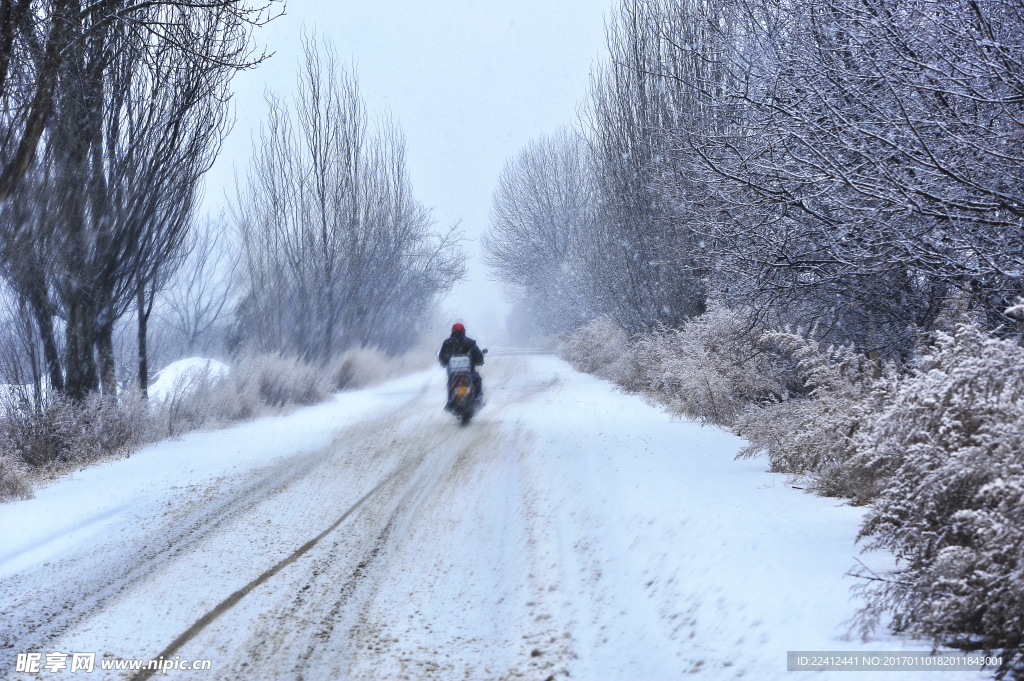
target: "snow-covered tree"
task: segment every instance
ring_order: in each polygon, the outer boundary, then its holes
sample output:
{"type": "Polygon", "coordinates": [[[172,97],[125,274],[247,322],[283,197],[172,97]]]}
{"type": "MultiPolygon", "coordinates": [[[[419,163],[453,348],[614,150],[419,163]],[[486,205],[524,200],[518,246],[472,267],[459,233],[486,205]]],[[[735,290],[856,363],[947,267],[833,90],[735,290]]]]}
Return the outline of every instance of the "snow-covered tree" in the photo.
{"type": "Polygon", "coordinates": [[[987,315],[990,329],[1013,329],[1002,311],[1019,293],[1024,262],[1022,177],[1024,104],[1024,15],[1016,3],[830,0],[826,2],[751,3],[749,29],[725,56],[731,74],[714,93],[714,106],[735,113],[731,123],[718,130],[678,128],[670,133],[676,148],[675,161],[690,181],[699,177],[717,208],[700,222],[713,276],[763,311],[777,310],[782,321],[816,325],[826,337],[907,359],[921,330],[930,330],[950,294],[961,290],[987,315]]]}

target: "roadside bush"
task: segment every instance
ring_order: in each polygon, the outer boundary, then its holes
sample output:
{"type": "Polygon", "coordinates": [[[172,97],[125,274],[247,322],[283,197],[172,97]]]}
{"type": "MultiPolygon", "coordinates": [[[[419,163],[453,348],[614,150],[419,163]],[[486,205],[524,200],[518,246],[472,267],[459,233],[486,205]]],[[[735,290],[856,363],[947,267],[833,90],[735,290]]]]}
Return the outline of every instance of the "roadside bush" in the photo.
{"type": "Polygon", "coordinates": [[[327,368],[312,366],[295,359],[275,354],[244,354],[235,361],[230,371],[223,373],[213,371],[209,366],[181,374],[163,400],[153,402],[151,413],[163,436],[175,437],[200,428],[216,427],[297,406],[306,406],[326,401],[334,390],[360,387],[427,366],[431,358],[422,351],[391,358],[374,349],[357,349],[346,352],[327,368]]]}
{"type": "Polygon", "coordinates": [[[864,572],[868,580],[860,591],[867,603],[859,618],[861,626],[871,627],[882,613],[891,612],[893,630],[930,638],[937,644],[1003,655],[999,676],[1024,668],[1024,435],[1024,350],[1013,342],[990,338],[975,325],[963,324],[952,335],[938,334],[934,349],[923,358],[918,371],[901,383],[892,401],[857,439],[857,466],[874,474],[881,482],[881,493],[865,520],[860,537],[867,540],[866,549],[891,549],[899,566],[893,574],[882,577],[864,572]]]}
{"type": "MultiPolygon", "coordinates": [[[[713,309],[679,329],[662,329],[630,340],[607,320],[598,320],[571,335],[560,351],[576,368],[605,376],[678,414],[728,426],[751,443],[738,456],[767,454],[772,470],[802,476],[811,490],[823,495],[850,497],[857,503],[872,503],[859,535],[868,550],[890,550],[898,563],[893,573],[881,576],[863,568],[858,574],[866,580],[857,590],[866,601],[855,622],[865,632],[890,615],[893,631],[930,639],[937,645],[980,651],[1004,659],[996,677],[1024,673],[1024,350],[1013,341],[990,338],[977,324],[961,322],[952,334],[936,333],[934,346],[911,367],[879,366],[847,346],[823,346],[810,335],[776,332],[752,341],[745,335],[742,311],[713,309]]],[[[1024,303],[1010,311],[1024,314],[1024,303]]]]}
{"type": "Polygon", "coordinates": [[[688,322],[680,329],[659,328],[648,334],[628,339],[624,331],[607,318],[600,318],[577,330],[559,347],[559,354],[577,369],[611,380],[628,392],[640,394],[653,402],[664,405],[671,413],[729,427],[748,405],[779,402],[787,396],[786,368],[783,356],[770,347],[762,346],[756,334],[749,333],[745,311],[713,306],[704,314],[688,322]]]}
{"type": "Polygon", "coordinates": [[[354,348],[345,352],[331,364],[326,373],[330,376],[334,389],[339,390],[357,388],[375,384],[397,376],[428,368],[436,361],[433,351],[423,348],[392,358],[376,348],[354,348]]]}
{"type": "Polygon", "coordinates": [[[287,358],[279,355],[269,354],[255,356],[243,357],[228,375],[226,380],[237,386],[235,392],[240,395],[254,388],[261,404],[276,409],[294,405],[304,406],[318,403],[326,399],[332,391],[332,386],[323,368],[305,364],[294,358],[287,358]]]}
{"type": "Polygon", "coordinates": [[[804,476],[810,489],[825,496],[850,497],[857,503],[865,503],[877,494],[877,482],[873,472],[855,464],[858,437],[890,400],[896,383],[895,365],[886,365],[884,372],[861,354],[846,346],[823,346],[811,337],[786,332],[768,334],[762,339],[764,343],[778,348],[795,361],[795,375],[808,394],[804,397],[766,405],[751,404],[734,423],[734,432],[751,442],[739,453],[738,458],[750,458],[763,452],[767,454],[772,471],[804,476]],[[875,373],[884,373],[875,380],[875,373]]]}
{"type": "Polygon", "coordinates": [[[216,427],[252,418],[289,407],[310,405],[324,401],[331,393],[331,384],[323,370],[276,354],[252,355],[241,356],[227,373],[216,373],[209,367],[184,373],[176,379],[173,387],[163,400],[155,401],[152,411],[153,418],[164,425],[162,431],[165,436],[176,437],[203,427],[216,427]]]}
{"type": "Polygon", "coordinates": [[[0,399],[0,501],[31,497],[31,480],[41,474],[54,475],[69,467],[82,465],[109,456],[118,456],[165,437],[177,437],[200,428],[217,427],[294,407],[324,402],[336,388],[365,386],[430,364],[430,352],[420,351],[392,359],[375,350],[350,350],[326,370],[278,355],[243,355],[227,373],[213,372],[209,365],[182,373],[164,395],[147,401],[135,390],[122,392],[117,398],[94,394],[77,403],[57,394],[38,410],[24,390],[10,389],[0,399]]]}
{"type": "Polygon", "coordinates": [[[60,419],[54,414],[38,411],[26,395],[18,391],[7,392],[0,406],[2,413],[0,420],[0,445],[3,455],[9,456],[20,463],[32,466],[44,466],[59,459],[62,449],[60,419]]]}
{"type": "Polygon", "coordinates": [[[773,471],[802,476],[812,490],[822,495],[853,498],[855,504],[866,503],[878,493],[876,472],[854,463],[857,436],[891,400],[897,381],[895,365],[880,367],[846,346],[823,346],[809,334],[778,332],[761,335],[749,327],[750,310],[710,306],[707,312],[675,330],[662,327],[631,339],[608,318],[600,318],[570,335],[560,348],[560,355],[578,369],[609,379],[628,392],[636,393],[678,415],[730,428],[751,443],[738,454],[742,459],[766,453],[773,471]]]}
{"type": "Polygon", "coordinates": [[[208,364],[201,369],[185,372],[176,378],[172,387],[162,399],[154,399],[151,414],[154,420],[166,424],[165,437],[176,437],[193,430],[227,421],[236,420],[239,410],[236,405],[240,400],[228,384],[226,376],[213,373],[208,364]]]}
{"type": "Polygon", "coordinates": [[[633,377],[623,377],[621,382],[629,391],[646,393],[655,401],[665,405],[671,413],[727,427],[732,425],[749,404],[774,404],[787,398],[784,358],[772,347],[762,344],[757,335],[749,333],[745,311],[713,306],[704,314],[689,321],[680,329],[659,329],[634,341],[630,361],[638,367],[633,377]]]}
{"type": "Polygon", "coordinates": [[[60,402],[60,410],[65,418],[64,442],[66,446],[66,454],[62,462],[86,462],[95,460],[109,453],[122,453],[133,449],[149,439],[150,427],[146,413],[137,393],[133,391],[126,394],[119,399],[112,396],[105,396],[94,393],[89,395],[81,406],[62,398],[60,402]]]}
{"type": "Polygon", "coordinates": [[[598,317],[588,324],[573,331],[557,349],[557,354],[572,365],[577,371],[594,374],[614,380],[614,377],[603,375],[603,371],[622,357],[629,347],[629,340],[626,332],[608,317],[598,317]]]}
{"type": "Polygon", "coordinates": [[[126,451],[146,440],[149,432],[148,418],[136,393],[124,395],[120,405],[115,398],[94,394],[77,404],[60,395],[55,395],[43,409],[37,409],[26,399],[9,399],[3,406],[3,413],[0,417],[0,445],[4,454],[14,457],[33,468],[62,467],[70,463],[93,461],[107,454],[126,451]]]}

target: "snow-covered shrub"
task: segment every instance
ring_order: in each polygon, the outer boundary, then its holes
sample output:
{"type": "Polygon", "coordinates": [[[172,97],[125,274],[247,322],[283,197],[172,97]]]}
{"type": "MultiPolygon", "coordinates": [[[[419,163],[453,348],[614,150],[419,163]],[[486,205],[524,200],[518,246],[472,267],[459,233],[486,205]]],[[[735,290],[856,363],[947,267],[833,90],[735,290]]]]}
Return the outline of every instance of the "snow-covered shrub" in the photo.
{"type": "Polygon", "coordinates": [[[194,380],[203,376],[212,379],[226,375],[230,369],[227,365],[212,359],[194,356],[172,362],[154,374],[151,378],[147,389],[148,397],[155,402],[162,401],[175,394],[179,397],[189,390],[193,386],[198,387],[203,384],[205,380],[194,380]]]}
{"type": "Polygon", "coordinates": [[[26,395],[18,392],[7,392],[0,404],[0,455],[8,456],[24,464],[31,466],[44,466],[59,459],[62,449],[62,435],[63,429],[59,402],[56,410],[38,411],[26,395]]]}
{"type": "Polygon", "coordinates": [[[431,360],[430,352],[419,351],[392,358],[377,350],[359,349],[348,351],[326,368],[317,367],[279,354],[247,354],[238,358],[229,371],[216,364],[196,364],[192,369],[178,373],[174,381],[153,400],[153,418],[159,424],[163,436],[176,437],[195,429],[217,426],[248,419],[290,407],[315,404],[326,400],[334,389],[363,386],[428,365],[431,360]]]}
{"type": "Polygon", "coordinates": [[[36,409],[28,404],[6,404],[0,423],[0,446],[4,452],[33,467],[57,467],[95,460],[107,455],[129,450],[145,439],[148,428],[145,417],[133,402],[133,398],[127,396],[125,408],[120,408],[115,398],[93,394],[81,402],[74,402],[61,395],[55,395],[43,409],[36,409]]]}
{"type": "Polygon", "coordinates": [[[0,502],[32,498],[33,494],[32,489],[27,477],[27,472],[25,464],[13,455],[0,451],[0,502]]]}
{"type": "Polygon", "coordinates": [[[629,340],[622,329],[604,316],[575,331],[559,348],[559,354],[578,370],[612,380],[628,392],[640,394],[653,402],[665,405],[671,413],[721,425],[731,425],[749,404],[773,403],[784,399],[787,392],[785,360],[780,353],[761,345],[756,334],[749,331],[746,311],[715,306],[678,329],[660,328],[629,340]]]}
{"type": "Polygon", "coordinates": [[[78,403],[56,393],[42,409],[36,409],[26,391],[11,390],[0,393],[0,501],[32,496],[30,481],[37,472],[57,473],[65,468],[132,451],[139,446],[167,437],[176,437],[200,428],[216,427],[297,406],[315,404],[328,398],[344,370],[348,387],[364,385],[425,366],[432,360],[431,352],[419,350],[393,359],[371,349],[347,352],[335,365],[327,370],[278,355],[246,355],[238,359],[230,370],[218,363],[201,361],[165,377],[148,401],[135,390],[124,391],[116,398],[93,393],[78,403]]]}
{"type": "Polygon", "coordinates": [[[92,393],[79,406],[67,400],[62,402],[70,418],[70,441],[74,447],[69,456],[69,462],[79,463],[97,459],[110,454],[117,454],[130,451],[144,441],[148,441],[149,424],[145,422],[145,417],[137,393],[131,392],[119,398],[92,393]]]}
{"type": "Polygon", "coordinates": [[[744,311],[715,306],[704,314],[689,321],[680,329],[662,328],[634,340],[628,361],[633,371],[619,370],[620,383],[628,390],[642,393],[667,407],[672,413],[719,425],[731,426],[748,405],[780,402],[786,395],[783,357],[771,347],[763,347],[756,336],[748,331],[748,318],[744,311]]]}
{"type": "Polygon", "coordinates": [[[175,437],[211,423],[221,423],[240,419],[236,407],[238,397],[226,374],[213,371],[209,363],[202,367],[182,372],[175,377],[169,388],[158,393],[151,398],[157,406],[153,416],[166,425],[165,436],[175,437]]]}
{"type": "Polygon", "coordinates": [[[886,365],[884,375],[875,380],[874,375],[880,368],[848,346],[823,346],[813,338],[789,332],[766,334],[762,342],[776,346],[796,361],[795,374],[809,395],[777,403],[750,407],[735,422],[734,431],[751,443],[737,455],[744,458],[766,453],[773,471],[805,476],[811,489],[823,495],[851,497],[857,502],[866,502],[877,493],[875,475],[852,462],[857,450],[857,437],[891,398],[896,379],[894,366],[886,365]]]}
{"type": "Polygon", "coordinates": [[[154,418],[165,425],[163,431],[169,437],[176,437],[192,430],[253,418],[269,410],[273,411],[292,406],[310,405],[323,401],[330,395],[332,387],[328,372],[295,359],[273,354],[245,355],[239,358],[228,373],[216,371],[209,366],[180,374],[162,400],[155,401],[154,418]]]}
{"type": "Polygon", "coordinates": [[[95,394],[80,402],[75,402],[57,394],[38,407],[23,396],[6,399],[0,408],[0,502],[32,497],[31,482],[33,478],[54,476],[64,470],[108,457],[124,454],[153,439],[152,421],[147,410],[137,394],[125,393],[119,400],[95,394]]]}
{"type": "Polygon", "coordinates": [[[867,539],[867,549],[890,549],[898,561],[894,574],[879,578],[871,574],[861,593],[868,601],[860,623],[869,627],[883,612],[892,612],[895,631],[930,637],[937,643],[1003,654],[1003,672],[1024,666],[1024,468],[1024,350],[1013,342],[990,338],[975,325],[961,325],[952,336],[938,333],[934,349],[922,359],[918,372],[903,381],[890,405],[857,439],[857,464],[882,480],[882,493],[865,519],[860,536],[867,539]]]}
{"type": "Polygon", "coordinates": [[[621,358],[629,347],[629,340],[626,332],[608,317],[598,317],[588,324],[573,331],[564,342],[560,344],[557,350],[559,356],[580,372],[602,375],[602,371],[621,358]]]}

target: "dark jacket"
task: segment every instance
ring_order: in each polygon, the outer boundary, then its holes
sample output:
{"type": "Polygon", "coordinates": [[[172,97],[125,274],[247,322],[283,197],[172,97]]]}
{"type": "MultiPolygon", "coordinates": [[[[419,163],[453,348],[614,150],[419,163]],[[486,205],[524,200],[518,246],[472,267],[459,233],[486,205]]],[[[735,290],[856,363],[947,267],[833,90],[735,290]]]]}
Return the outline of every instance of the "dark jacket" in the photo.
{"type": "Polygon", "coordinates": [[[444,341],[438,354],[438,358],[441,365],[447,367],[448,362],[451,357],[469,355],[472,369],[484,364],[484,356],[474,340],[463,335],[453,335],[444,341]]]}

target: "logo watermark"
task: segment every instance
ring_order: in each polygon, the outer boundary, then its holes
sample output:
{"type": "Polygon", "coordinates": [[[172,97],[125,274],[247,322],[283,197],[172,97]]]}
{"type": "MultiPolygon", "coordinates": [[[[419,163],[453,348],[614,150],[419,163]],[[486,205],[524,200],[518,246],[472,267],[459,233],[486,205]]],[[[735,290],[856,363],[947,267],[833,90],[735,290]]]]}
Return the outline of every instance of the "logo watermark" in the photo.
{"type": "MultiPolygon", "coordinates": [[[[97,666],[97,654],[93,652],[66,653],[55,651],[48,653],[29,652],[17,654],[15,671],[23,673],[93,672],[97,666]]],[[[104,658],[99,659],[99,669],[103,671],[134,671],[149,670],[166,674],[170,671],[211,670],[213,661],[207,659],[199,660],[182,659],[179,655],[173,659],[160,657],[156,659],[104,658]]]]}

